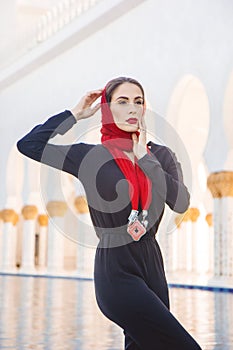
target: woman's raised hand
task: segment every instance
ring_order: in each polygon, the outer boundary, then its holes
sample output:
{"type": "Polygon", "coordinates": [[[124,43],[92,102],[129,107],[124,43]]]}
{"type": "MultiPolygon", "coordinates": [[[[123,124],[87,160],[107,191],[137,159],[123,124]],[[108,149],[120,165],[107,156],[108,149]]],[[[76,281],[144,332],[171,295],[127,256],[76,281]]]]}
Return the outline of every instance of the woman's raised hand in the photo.
{"type": "Polygon", "coordinates": [[[92,104],[101,96],[103,89],[98,89],[100,90],[96,90],[88,92],[86,95],[82,97],[78,104],[72,109],[71,108],[71,113],[73,114],[77,121],[83,119],[88,118],[95,114],[100,107],[100,103],[99,103],[92,107],[92,104]]]}
{"type": "Polygon", "coordinates": [[[146,126],[145,119],[144,115],[139,118],[139,128],[140,134],[137,138],[136,132],[132,134],[133,146],[133,152],[135,156],[139,159],[143,157],[143,156],[147,154],[147,149],[146,130],[146,126]]]}

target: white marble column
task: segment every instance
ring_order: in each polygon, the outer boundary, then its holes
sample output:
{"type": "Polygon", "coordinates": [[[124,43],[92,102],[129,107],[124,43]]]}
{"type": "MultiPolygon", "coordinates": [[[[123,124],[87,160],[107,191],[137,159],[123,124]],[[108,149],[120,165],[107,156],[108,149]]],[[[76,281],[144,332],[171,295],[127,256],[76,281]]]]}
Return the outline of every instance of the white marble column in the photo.
{"type": "Polygon", "coordinates": [[[180,228],[178,240],[178,255],[179,253],[178,260],[178,268],[180,271],[184,271],[186,270],[186,266],[187,242],[187,236],[186,225],[187,227],[186,215],[185,215],[180,228]]]}
{"type": "Polygon", "coordinates": [[[214,199],[214,211],[213,215],[214,227],[214,275],[217,277],[221,276],[230,277],[233,275],[233,219],[233,171],[222,171],[220,172],[212,173],[208,178],[207,185],[211,192],[214,199]]]}
{"type": "Polygon", "coordinates": [[[36,220],[38,213],[37,207],[33,205],[27,205],[22,208],[22,213],[24,220],[23,226],[22,247],[21,262],[21,266],[20,271],[25,273],[29,272],[34,272],[35,270],[35,238],[36,220]]]}
{"type": "MultiPolygon", "coordinates": [[[[2,234],[3,228],[3,224],[2,211],[0,211],[0,255],[2,251],[2,240],[3,238],[2,236],[3,232],[2,234]]],[[[0,258],[1,260],[1,256],[0,258]]]]}
{"type": "Polygon", "coordinates": [[[192,225],[192,221],[190,220],[186,222],[186,258],[186,271],[190,272],[193,271],[193,253],[194,255],[193,249],[194,243],[192,225]]]}
{"type": "Polygon", "coordinates": [[[172,271],[173,273],[177,271],[178,269],[178,259],[179,255],[178,248],[178,242],[180,230],[181,224],[181,220],[179,216],[178,215],[175,219],[176,228],[172,233],[172,271]]]}
{"type": "Polygon", "coordinates": [[[16,243],[17,239],[16,232],[16,225],[18,221],[18,214],[12,209],[3,209],[1,213],[2,221],[3,219],[2,232],[2,241],[0,259],[0,271],[3,272],[15,272],[16,270],[16,243]]]}
{"type": "Polygon", "coordinates": [[[176,270],[179,271],[179,272],[184,270],[185,251],[185,245],[184,241],[185,233],[185,225],[186,227],[184,220],[187,220],[183,218],[181,224],[180,222],[179,230],[177,230],[177,232],[174,237],[174,240],[176,240],[176,242],[174,242],[174,249],[176,249],[176,253],[173,249],[174,257],[175,255],[176,267],[177,267],[176,270]]]}
{"type": "Polygon", "coordinates": [[[207,180],[207,185],[213,197],[213,211],[214,233],[214,277],[218,277],[223,274],[222,273],[222,253],[221,249],[222,241],[222,234],[221,219],[222,215],[221,196],[221,186],[219,186],[218,175],[218,173],[214,173],[210,174],[207,180]]]}
{"type": "Polygon", "coordinates": [[[209,214],[207,214],[205,218],[208,225],[208,234],[207,232],[208,238],[208,251],[209,249],[208,256],[208,269],[207,271],[210,275],[213,274],[214,270],[214,239],[213,220],[213,216],[210,212],[209,214]]]}
{"type": "Polygon", "coordinates": [[[218,276],[222,275],[222,248],[221,250],[222,244],[222,232],[221,219],[222,213],[221,198],[214,198],[214,204],[213,208],[214,216],[214,276],[218,276]]]}
{"type": "Polygon", "coordinates": [[[93,278],[94,268],[95,246],[97,243],[97,238],[92,225],[87,204],[85,196],[77,196],[74,203],[78,214],[78,221],[77,248],[76,269],[77,275],[86,276],[84,277],[93,278]]]}
{"type": "Polygon", "coordinates": [[[166,251],[166,257],[167,255],[166,264],[166,271],[168,272],[172,272],[173,270],[173,236],[174,232],[166,232],[165,230],[167,238],[166,251]]]}
{"type": "Polygon", "coordinates": [[[46,269],[47,259],[47,245],[48,225],[48,216],[45,214],[41,214],[38,216],[39,230],[39,238],[38,257],[38,267],[40,271],[44,270],[46,269]]]}
{"type": "Polygon", "coordinates": [[[223,275],[229,277],[233,277],[233,171],[224,171],[219,175],[222,186],[221,192],[222,198],[222,223],[222,247],[223,265],[222,263],[223,269],[223,275]]]}
{"type": "Polygon", "coordinates": [[[50,201],[47,205],[48,214],[50,218],[48,226],[48,233],[47,256],[47,273],[53,272],[52,273],[58,274],[64,271],[64,238],[63,234],[64,224],[64,216],[67,209],[67,204],[62,201],[50,201]]]}
{"type": "Polygon", "coordinates": [[[174,247],[173,252],[176,263],[175,263],[177,270],[185,272],[186,271],[188,272],[195,271],[196,267],[197,255],[197,250],[199,242],[197,242],[196,227],[196,223],[198,218],[200,214],[198,208],[190,207],[183,216],[182,219],[178,215],[176,219],[176,224],[178,229],[177,232],[174,236],[174,242],[173,240],[174,247]]]}
{"type": "Polygon", "coordinates": [[[221,244],[222,262],[222,275],[224,276],[228,276],[229,272],[229,257],[230,253],[228,245],[230,243],[230,239],[229,235],[230,227],[228,227],[228,217],[229,205],[229,201],[228,197],[222,197],[221,200],[222,209],[221,226],[221,235],[222,240],[221,244]]]}
{"type": "Polygon", "coordinates": [[[178,215],[176,219],[176,223],[179,227],[178,233],[176,237],[177,239],[176,245],[177,247],[177,268],[179,271],[183,271],[183,272],[187,270],[188,259],[191,259],[188,255],[188,250],[191,244],[189,240],[189,239],[191,235],[187,233],[189,233],[191,225],[190,224],[190,211],[189,209],[182,215],[178,215]]]}
{"type": "Polygon", "coordinates": [[[199,249],[202,241],[202,232],[198,232],[198,223],[197,221],[200,215],[200,213],[199,209],[194,207],[190,207],[189,210],[189,218],[191,222],[191,227],[192,233],[191,242],[192,248],[191,259],[192,271],[195,272],[200,272],[200,264],[202,257],[200,253],[201,250],[199,249]]]}
{"type": "Polygon", "coordinates": [[[228,240],[228,276],[233,277],[233,196],[229,197],[228,198],[228,203],[229,207],[227,219],[228,240]]]}

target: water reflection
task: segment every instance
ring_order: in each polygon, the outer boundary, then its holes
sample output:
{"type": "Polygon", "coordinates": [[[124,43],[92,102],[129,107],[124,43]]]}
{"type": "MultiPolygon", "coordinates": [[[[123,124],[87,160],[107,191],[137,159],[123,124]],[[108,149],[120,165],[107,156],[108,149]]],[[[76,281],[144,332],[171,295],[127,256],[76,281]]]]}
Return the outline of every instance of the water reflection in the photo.
{"type": "MultiPolygon", "coordinates": [[[[103,316],[96,305],[93,282],[81,280],[4,276],[0,276],[0,349],[29,349],[96,350],[118,350],[123,349],[123,335],[121,330],[103,316]]],[[[195,337],[205,350],[233,350],[233,329],[232,325],[233,317],[233,294],[225,293],[216,293],[209,291],[171,288],[170,293],[172,311],[188,331],[195,337]]]]}
{"type": "Polygon", "coordinates": [[[203,348],[203,350],[233,350],[233,293],[226,293],[188,289],[180,289],[172,288],[170,289],[171,305],[172,311],[179,320],[200,344],[203,348]]]}

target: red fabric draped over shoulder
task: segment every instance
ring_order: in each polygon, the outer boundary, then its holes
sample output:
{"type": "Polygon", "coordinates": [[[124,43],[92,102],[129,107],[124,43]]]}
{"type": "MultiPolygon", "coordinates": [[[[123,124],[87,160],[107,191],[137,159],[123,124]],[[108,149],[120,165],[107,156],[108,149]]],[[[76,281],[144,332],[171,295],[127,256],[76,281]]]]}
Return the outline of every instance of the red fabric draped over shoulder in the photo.
{"type": "MultiPolygon", "coordinates": [[[[102,123],[101,133],[102,133],[101,141],[103,145],[107,148],[112,155],[115,161],[128,181],[129,185],[129,193],[133,210],[138,210],[139,201],[143,210],[147,210],[151,202],[151,186],[152,186],[150,178],[141,170],[137,163],[137,159],[135,156],[135,163],[134,165],[124,152],[124,151],[128,152],[133,150],[132,133],[119,129],[115,123],[111,110],[107,102],[106,95],[106,89],[104,89],[102,94],[101,101],[102,123]]],[[[137,136],[139,136],[139,132],[136,132],[137,136]]]]}

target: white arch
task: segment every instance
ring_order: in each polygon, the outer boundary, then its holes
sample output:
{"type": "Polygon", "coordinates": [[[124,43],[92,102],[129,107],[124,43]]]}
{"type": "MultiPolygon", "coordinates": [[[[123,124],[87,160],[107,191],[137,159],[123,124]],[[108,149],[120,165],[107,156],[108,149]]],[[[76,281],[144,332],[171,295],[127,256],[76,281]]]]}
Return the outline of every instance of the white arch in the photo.
{"type": "Polygon", "coordinates": [[[229,147],[228,149],[228,153],[226,161],[223,167],[227,170],[233,171],[233,98],[232,100],[233,92],[233,71],[232,71],[229,77],[226,88],[223,104],[223,119],[225,132],[229,147]]]}
{"type": "Polygon", "coordinates": [[[207,95],[204,87],[200,80],[192,75],[186,75],[177,84],[173,92],[168,106],[167,119],[176,129],[183,141],[189,153],[192,157],[192,160],[199,160],[204,150],[208,136],[209,126],[209,104],[207,95]]]}
{"type": "Polygon", "coordinates": [[[205,164],[203,156],[204,151],[208,136],[209,128],[209,101],[204,87],[201,81],[196,77],[190,74],[183,76],[174,89],[168,105],[167,119],[175,129],[182,140],[185,146],[191,162],[193,175],[193,186],[192,204],[196,205],[201,202],[206,191],[204,184],[207,176],[205,173],[205,164]]]}

